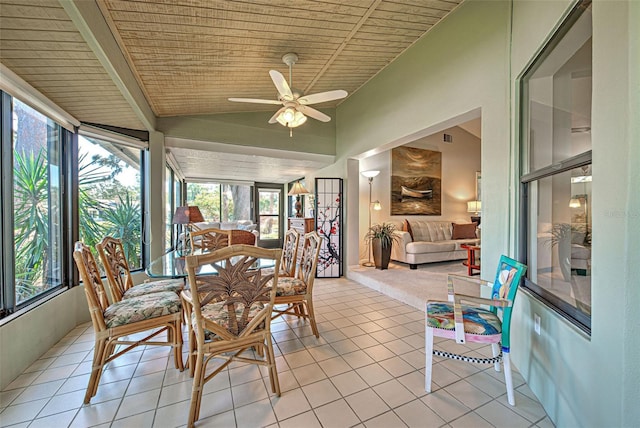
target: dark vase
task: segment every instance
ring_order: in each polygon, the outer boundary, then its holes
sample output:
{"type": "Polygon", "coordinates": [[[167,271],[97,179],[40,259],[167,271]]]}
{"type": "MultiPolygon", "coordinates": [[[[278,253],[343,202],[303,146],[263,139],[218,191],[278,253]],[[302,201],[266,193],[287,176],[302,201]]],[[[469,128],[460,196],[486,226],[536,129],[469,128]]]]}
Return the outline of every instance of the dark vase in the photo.
{"type": "Polygon", "coordinates": [[[376,269],[380,269],[382,270],[387,269],[390,261],[391,253],[391,246],[386,247],[382,247],[381,240],[375,238],[372,242],[372,246],[374,262],[376,269]]]}

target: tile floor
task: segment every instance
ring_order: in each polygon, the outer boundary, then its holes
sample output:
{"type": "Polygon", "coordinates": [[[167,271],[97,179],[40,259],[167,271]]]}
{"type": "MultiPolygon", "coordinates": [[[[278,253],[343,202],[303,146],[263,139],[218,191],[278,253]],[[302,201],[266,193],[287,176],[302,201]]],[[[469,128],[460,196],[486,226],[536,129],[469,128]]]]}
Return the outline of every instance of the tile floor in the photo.
{"type": "MultiPolygon", "coordinates": [[[[494,372],[492,367],[436,358],[433,394],[424,392],[424,321],[420,311],[352,281],[341,279],[316,279],[314,298],[321,338],[316,340],[307,323],[291,319],[274,321],[272,327],[282,395],[278,398],[271,394],[268,376],[265,371],[252,365],[234,364],[206,385],[198,427],[406,427],[552,427],[552,422],[518,373],[514,373],[516,389],[516,407],[508,406],[502,374],[494,372]]],[[[186,425],[192,382],[187,372],[176,371],[167,347],[139,348],[113,361],[104,371],[97,393],[90,405],[82,405],[91,365],[93,341],[92,326],[87,324],[76,328],[0,393],[0,427],[177,427],[186,425]]],[[[491,352],[485,347],[475,349],[485,355],[491,352]]],[[[441,349],[451,349],[443,343],[441,349]]]]}

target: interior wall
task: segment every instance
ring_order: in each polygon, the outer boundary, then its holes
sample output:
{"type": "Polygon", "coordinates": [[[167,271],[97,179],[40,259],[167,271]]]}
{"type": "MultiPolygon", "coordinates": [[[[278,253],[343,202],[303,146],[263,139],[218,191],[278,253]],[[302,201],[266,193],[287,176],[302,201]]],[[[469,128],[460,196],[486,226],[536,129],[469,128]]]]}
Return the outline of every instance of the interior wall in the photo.
{"type": "Polygon", "coordinates": [[[19,318],[5,323],[0,327],[0,390],[4,390],[12,381],[16,380],[34,362],[40,358],[65,336],[78,325],[90,321],[90,318],[83,287],[79,286],[66,291],[28,312],[19,316],[19,318]]]}
{"type": "MultiPolygon", "coordinates": [[[[481,144],[480,139],[459,127],[453,127],[429,136],[421,138],[404,146],[426,149],[442,153],[442,215],[438,216],[402,215],[391,216],[391,188],[392,148],[383,152],[361,160],[360,163],[361,171],[374,170],[379,170],[380,174],[372,181],[372,201],[379,200],[383,208],[379,211],[371,211],[371,224],[392,221],[399,226],[405,219],[414,220],[446,220],[458,223],[469,223],[471,214],[467,212],[467,202],[476,199],[476,172],[481,172],[481,144]],[[453,136],[453,143],[444,143],[443,133],[453,136]]],[[[363,237],[367,232],[368,228],[369,200],[369,186],[367,177],[360,176],[359,199],[359,209],[361,213],[359,217],[359,236],[363,237]]],[[[367,259],[367,244],[361,238],[359,253],[362,261],[367,259]]]]}
{"type": "MultiPolygon", "coordinates": [[[[512,323],[512,347],[516,364],[556,426],[638,426],[640,415],[637,404],[640,400],[640,363],[637,357],[639,316],[636,309],[640,303],[636,276],[630,275],[633,268],[637,273],[638,244],[633,236],[638,236],[637,217],[639,211],[628,211],[629,205],[639,207],[639,194],[632,187],[632,162],[637,164],[637,123],[635,134],[630,128],[629,106],[639,105],[638,76],[634,76],[636,86],[631,82],[633,57],[638,58],[638,43],[629,33],[639,18],[637,6],[632,2],[593,2],[593,59],[591,129],[593,161],[592,205],[593,213],[592,284],[592,336],[585,335],[529,294],[520,293],[513,313],[517,314],[512,323]],[[535,315],[541,316],[541,335],[533,333],[533,321],[535,315]],[[620,328],[611,328],[612,314],[620,328]],[[615,284],[616,291],[612,293],[611,284],[615,284]]],[[[513,11],[512,68],[514,87],[513,103],[517,102],[516,78],[522,72],[555,27],[561,22],[571,5],[569,1],[540,3],[515,1],[513,11]]]]}
{"type": "Polygon", "coordinates": [[[482,145],[481,164],[491,168],[482,168],[483,187],[497,190],[483,194],[482,226],[484,266],[495,266],[501,254],[513,253],[514,237],[505,226],[511,222],[510,202],[516,189],[511,162],[512,144],[510,140],[508,67],[510,2],[471,1],[464,3],[371,81],[338,106],[336,155],[340,158],[356,157],[363,159],[397,145],[416,140],[411,137],[431,128],[437,128],[451,119],[473,112],[476,118],[481,110],[482,145]]]}

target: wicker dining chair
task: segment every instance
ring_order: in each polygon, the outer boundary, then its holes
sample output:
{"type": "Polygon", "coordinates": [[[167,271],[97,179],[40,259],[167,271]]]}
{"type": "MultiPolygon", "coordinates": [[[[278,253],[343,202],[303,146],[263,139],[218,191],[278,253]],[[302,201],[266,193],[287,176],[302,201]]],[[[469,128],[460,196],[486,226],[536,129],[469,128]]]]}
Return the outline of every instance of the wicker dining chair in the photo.
{"type": "Polygon", "coordinates": [[[184,281],[181,279],[167,279],[152,281],[148,281],[134,286],[133,280],[121,240],[113,237],[106,237],[95,246],[104,268],[111,295],[114,302],[151,293],[170,291],[178,294],[184,287],[184,281]]]}
{"type": "Polygon", "coordinates": [[[315,230],[304,235],[304,244],[301,259],[295,276],[291,277],[280,277],[278,281],[278,286],[275,300],[274,319],[283,315],[291,315],[301,318],[309,319],[314,335],[319,338],[319,334],[315,318],[313,303],[313,286],[316,273],[319,255],[321,247],[321,238],[315,230]],[[285,309],[280,309],[277,305],[286,305],[285,309]]]}
{"type": "Polygon", "coordinates": [[[197,250],[204,252],[210,252],[229,246],[231,241],[231,230],[224,230],[216,228],[206,228],[204,229],[194,230],[190,232],[190,240],[191,252],[193,253],[197,250]]]}
{"type": "Polygon", "coordinates": [[[462,281],[475,284],[478,286],[490,284],[486,281],[470,277],[450,274],[448,278],[448,301],[427,301],[426,306],[426,349],[425,390],[430,393],[433,367],[433,355],[468,362],[494,364],[495,371],[500,371],[500,361],[504,363],[504,375],[509,405],[515,405],[510,359],[510,323],[514,300],[520,282],[526,270],[526,266],[502,254],[499,262],[495,278],[491,290],[491,299],[455,293],[455,281],[462,281]],[[469,347],[460,346],[461,355],[450,351],[455,347],[447,345],[446,351],[434,349],[434,336],[455,340],[455,343],[463,345],[467,342],[485,344],[491,344],[493,358],[486,358],[468,354],[469,347]],[[502,312],[502,318],[498,318],[498,310],[502,312]]]}
{"type": "Polygon", "coordinates": [[[282,256],[280,277],[286,276],[287,277],[294,277],[296,272],[297,258],[300,237],[300,233],[295,229],[291,228],[285,233],[282,256]]]}
{"type": "Polygon", "coordinates": [[[205,383],[223,370],[233,361],[262,365],[268,367],[272,391],[280,396],[280,389],[270,331],[271,315],[275,297],[281,253],[281,249],[268,249],[242,244],[237,244],[209,253],[186,256],[189,288],[181,292],[188,321],[189,355],[189,366],[193,373],[192,397],[187,426],[191,428],[199,417],[205,383]],[[274,261],[274,273],[266,273],[255,266],[258,259],[274,261]],[[198,273],[203,265],[212,266],[217,275],[198,273]],[[214,359],[226,360],[207,373],[207,364],[214,359]]]}
{"type": "Polygon", "coordinates": [[[111,361],[138,346],[169,346],[173,348],[173,352],[175,367],[182,371],[184,370],[182,359],[182,309],[180,297],[174,292],[157,292],[130,298],[109,304],[106,291],[95,259],[89,247],[77,241],[73,255],[82,280],[95,335],[94,353],[89,382],[83,402],[88,405],[92,397],[96,395],[100,379],[104,366],[111,361]],[[129,336],[145,332],[149,333],[143,338],[129,338],[129,336]],[[155,337],[166,333],[166,341],[155,337]]]}

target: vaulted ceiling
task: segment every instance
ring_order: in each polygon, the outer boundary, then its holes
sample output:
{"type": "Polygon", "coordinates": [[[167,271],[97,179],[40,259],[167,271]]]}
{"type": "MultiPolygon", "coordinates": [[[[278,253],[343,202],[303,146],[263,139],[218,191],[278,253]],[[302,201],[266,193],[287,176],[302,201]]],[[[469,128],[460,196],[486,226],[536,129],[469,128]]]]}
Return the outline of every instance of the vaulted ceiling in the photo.
{"type": "MultiPolygon", "coordinates": [[[[352,95],[455,8],[462,0],[256,0],[0,0],[0,62],[80,121],[133,129],[149,129],[158,117],[275,110],[278,106],[229,102],[228,97],[276,99],[277,94],[268,72],[274,68],[288,77],[288,70],[281,57],[288,52],[296,52],[300,58],[293,68],[293,86],[308,94],[343,88],[352,95]]],[[[340,100],[316,105],[320,108],[336,106],[340,100]]]]}

